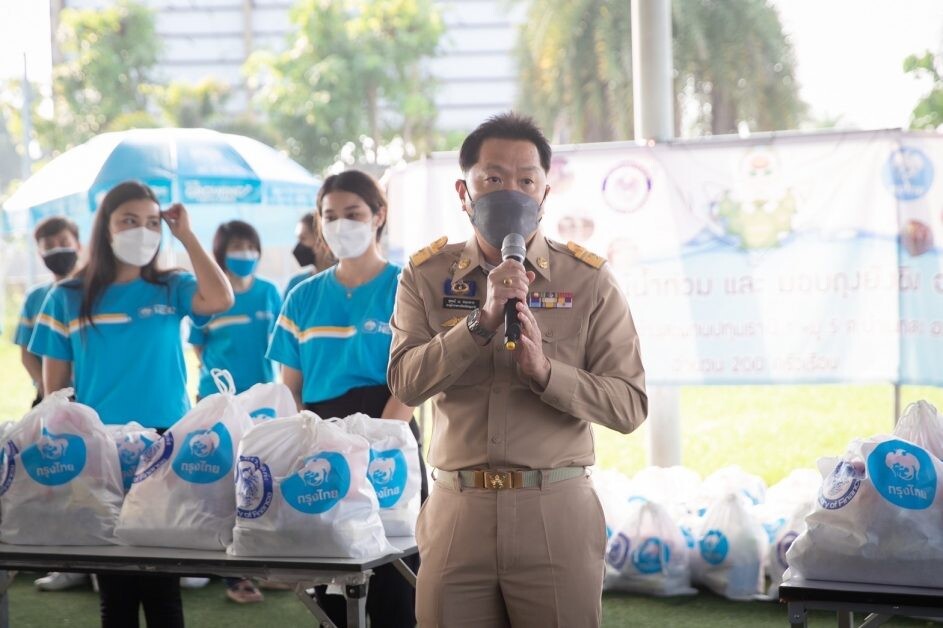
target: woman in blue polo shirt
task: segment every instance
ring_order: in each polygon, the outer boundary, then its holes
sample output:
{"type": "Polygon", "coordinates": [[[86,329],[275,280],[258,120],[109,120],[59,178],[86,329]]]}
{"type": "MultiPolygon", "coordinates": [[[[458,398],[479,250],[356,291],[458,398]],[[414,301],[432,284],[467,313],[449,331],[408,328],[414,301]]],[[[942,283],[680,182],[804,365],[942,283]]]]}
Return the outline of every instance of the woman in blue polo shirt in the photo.
{"type": "MultiPolygon", "coordinates": [[[[255,275],[261,252],[260,238],[254,227],[244,221],[234,220],[218,226],[213,243],[213,254],[216,261],[224,270],[234,289],[235,303],[231,309],[219,315],[202,327],[191,325],[189,340],[201,361],[198,396],[202,398],[219,391],[210,372],[217,368],[229,370],[239,394],[255,384],[273,382],[274,376],[272,362],[265,356],[271,332],[280,309],[282,300],[276,284],[255,275]]],[[[263,600],[262,594],[251,580],[246,578],[224,578],[227,597],[236,603],[257,603],[263,600]]]]}
{"type": "Polygon", "coordinates": [[[198,394],[201,398],[218,391],[210,372],[215,368],[227,369],[232,374],[237,392],[243,392],[255,384],[275,381],[272,362],[265,357],[270,335],[281,307],[282,300],[276,284],[255,275],[261,252],[260,238],[254,227],[244,221],[234,220],[220,225],[214,237],[213,254],[216,261],[225,271],[233,287],[236,302],[231,309],[219,315],[202,327],[192,326],[189,339],[201,360],[198,394]]]}
{"type": "MultiPolygon", "coordinates": [[[[153,191],[138,182],[124,182],[107,192],[96,214],[89,245],[89,262],[70,280],[60,283],[49,292],[36,323],[28,350],[43,357],[44,390],[52,392],[74,384],[76,400],[95,409],[104,423],[119,424],[133,420],[162,431],[180,419],[190,407],[185,388],[186,379],[180,323],[185,315],[204,323],[209,316],[229,309],[233,303],[232,289],[222,270],[202,248],[191,230],[187,212],[179,203],[162,212],[153,191]],[[195,273],[160,269],[157,263],[162,219],[168,223],[171,233],[185,246],[195,273]]],[[[149,627],[184,626],[178,578],[161,576],[99,575],[102,627],[137,626],[139,607],[142,603],[149,627]]]]}
{"type": "MultiPolygon", "coordinates": [[[[283,381],[292,391],[298,404],[326,418],[361,412],[373,417],[408,421],[418,441],[418,428],[412,419],[413,409],[392,396],[387,384],[386,373],[392,336],[389,322],[392,314],[400,269],[383,258],[378,243],[387,215],[387,202],[378,185],[369,175],[353,169],[326,178],[318,194],[317,208],[325,241],[339,264],[301,282],[288,294],[271,340],[268,356],[281,364],[283,381]]],[[[413,588],[389,565],[375,569],[366,604],[374,625],[394,627],[415,625],[413,588]]],[[[346,605],[343,597],[326,595],[323,588],[318,589],[318,601],[336,625],[346,625],[346,605]]],[[[426,491],[423,471],[423,500],[426,491]]]]}

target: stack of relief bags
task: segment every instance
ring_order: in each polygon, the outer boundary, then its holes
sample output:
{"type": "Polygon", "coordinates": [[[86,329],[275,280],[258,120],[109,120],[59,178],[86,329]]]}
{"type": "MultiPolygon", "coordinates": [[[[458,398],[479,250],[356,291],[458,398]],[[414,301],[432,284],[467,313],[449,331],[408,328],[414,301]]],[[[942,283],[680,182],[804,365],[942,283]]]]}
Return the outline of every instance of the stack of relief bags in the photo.
{"type": "Polygon", "coordinates": [[[943,562],[943,484],[940,479],[943,474],[943,426],[935,408],[924,400],[909,405],[891,435],[880,435],[852,441],[841,458],[823,458],[818,462],[823,481],[814,510],[806,519],[808,528],[792,545],[786,556],[792,573],[811,579],[933,587],[941,586],[940,566],[943,562]]]}

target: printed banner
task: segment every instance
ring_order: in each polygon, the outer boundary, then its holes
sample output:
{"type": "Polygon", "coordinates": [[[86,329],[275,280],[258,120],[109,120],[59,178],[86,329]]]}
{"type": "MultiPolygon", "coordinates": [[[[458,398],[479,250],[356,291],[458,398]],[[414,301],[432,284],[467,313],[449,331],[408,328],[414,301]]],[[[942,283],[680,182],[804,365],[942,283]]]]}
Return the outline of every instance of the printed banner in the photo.
{"type": "MultiPolygon", "coordinates": [[[[624,290],[638,328],[648,382],[662,384],[703,384],[867,382],[943,383],[943,271],[938,243],[943,241],[943,198],[933,165],[943,163],[943,140],[931,135],[878,131],[755,140],[721,139],[644,147],[620,143],[557,150],[553,160],[542,228],[551,238],[579,243],[605,257],[624,290]]],[[[391,180],[391,223],[391,251],[403,257],[444,234],[452,241],[465,240],[472,231],[459,206],[453,183],[461,177],[455,155],[445,155],[409,166],[391,180]]]]}

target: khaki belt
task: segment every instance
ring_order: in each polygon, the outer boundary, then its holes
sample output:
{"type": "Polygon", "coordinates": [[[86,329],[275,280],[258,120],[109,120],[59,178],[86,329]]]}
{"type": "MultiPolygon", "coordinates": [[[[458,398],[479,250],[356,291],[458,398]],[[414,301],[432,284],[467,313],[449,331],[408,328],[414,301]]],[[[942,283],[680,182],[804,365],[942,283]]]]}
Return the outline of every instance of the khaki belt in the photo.
{"type": "Polygon", "coordinates": [[[499,490],[523,488],[535,488],[561,481],[587,475],[586,467],[566,467],[544,470],[471,470],[447,471],[435,469],[432,476],[437,480],[455,486],[457,481],[461,488],[473,488],[499,490]]]}

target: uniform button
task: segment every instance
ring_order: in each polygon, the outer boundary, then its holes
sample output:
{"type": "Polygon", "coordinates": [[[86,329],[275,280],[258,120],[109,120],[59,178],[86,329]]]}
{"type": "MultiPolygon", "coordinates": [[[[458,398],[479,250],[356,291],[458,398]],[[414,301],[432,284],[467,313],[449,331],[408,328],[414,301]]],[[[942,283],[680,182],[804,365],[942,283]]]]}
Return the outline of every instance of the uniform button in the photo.
{"type": "Polygon", "coordinates": [[[544,336],[548,338],[552,338],[553,336],[553,330],[552,330],[549,329],[544,332],[544,336]]]}
{"type": "Polygon", "coordinates": [[[495,444],[499,444],[502,442],[502,438],[497,435],[495,435],[491,437],[491,443],[495,444]]]}

